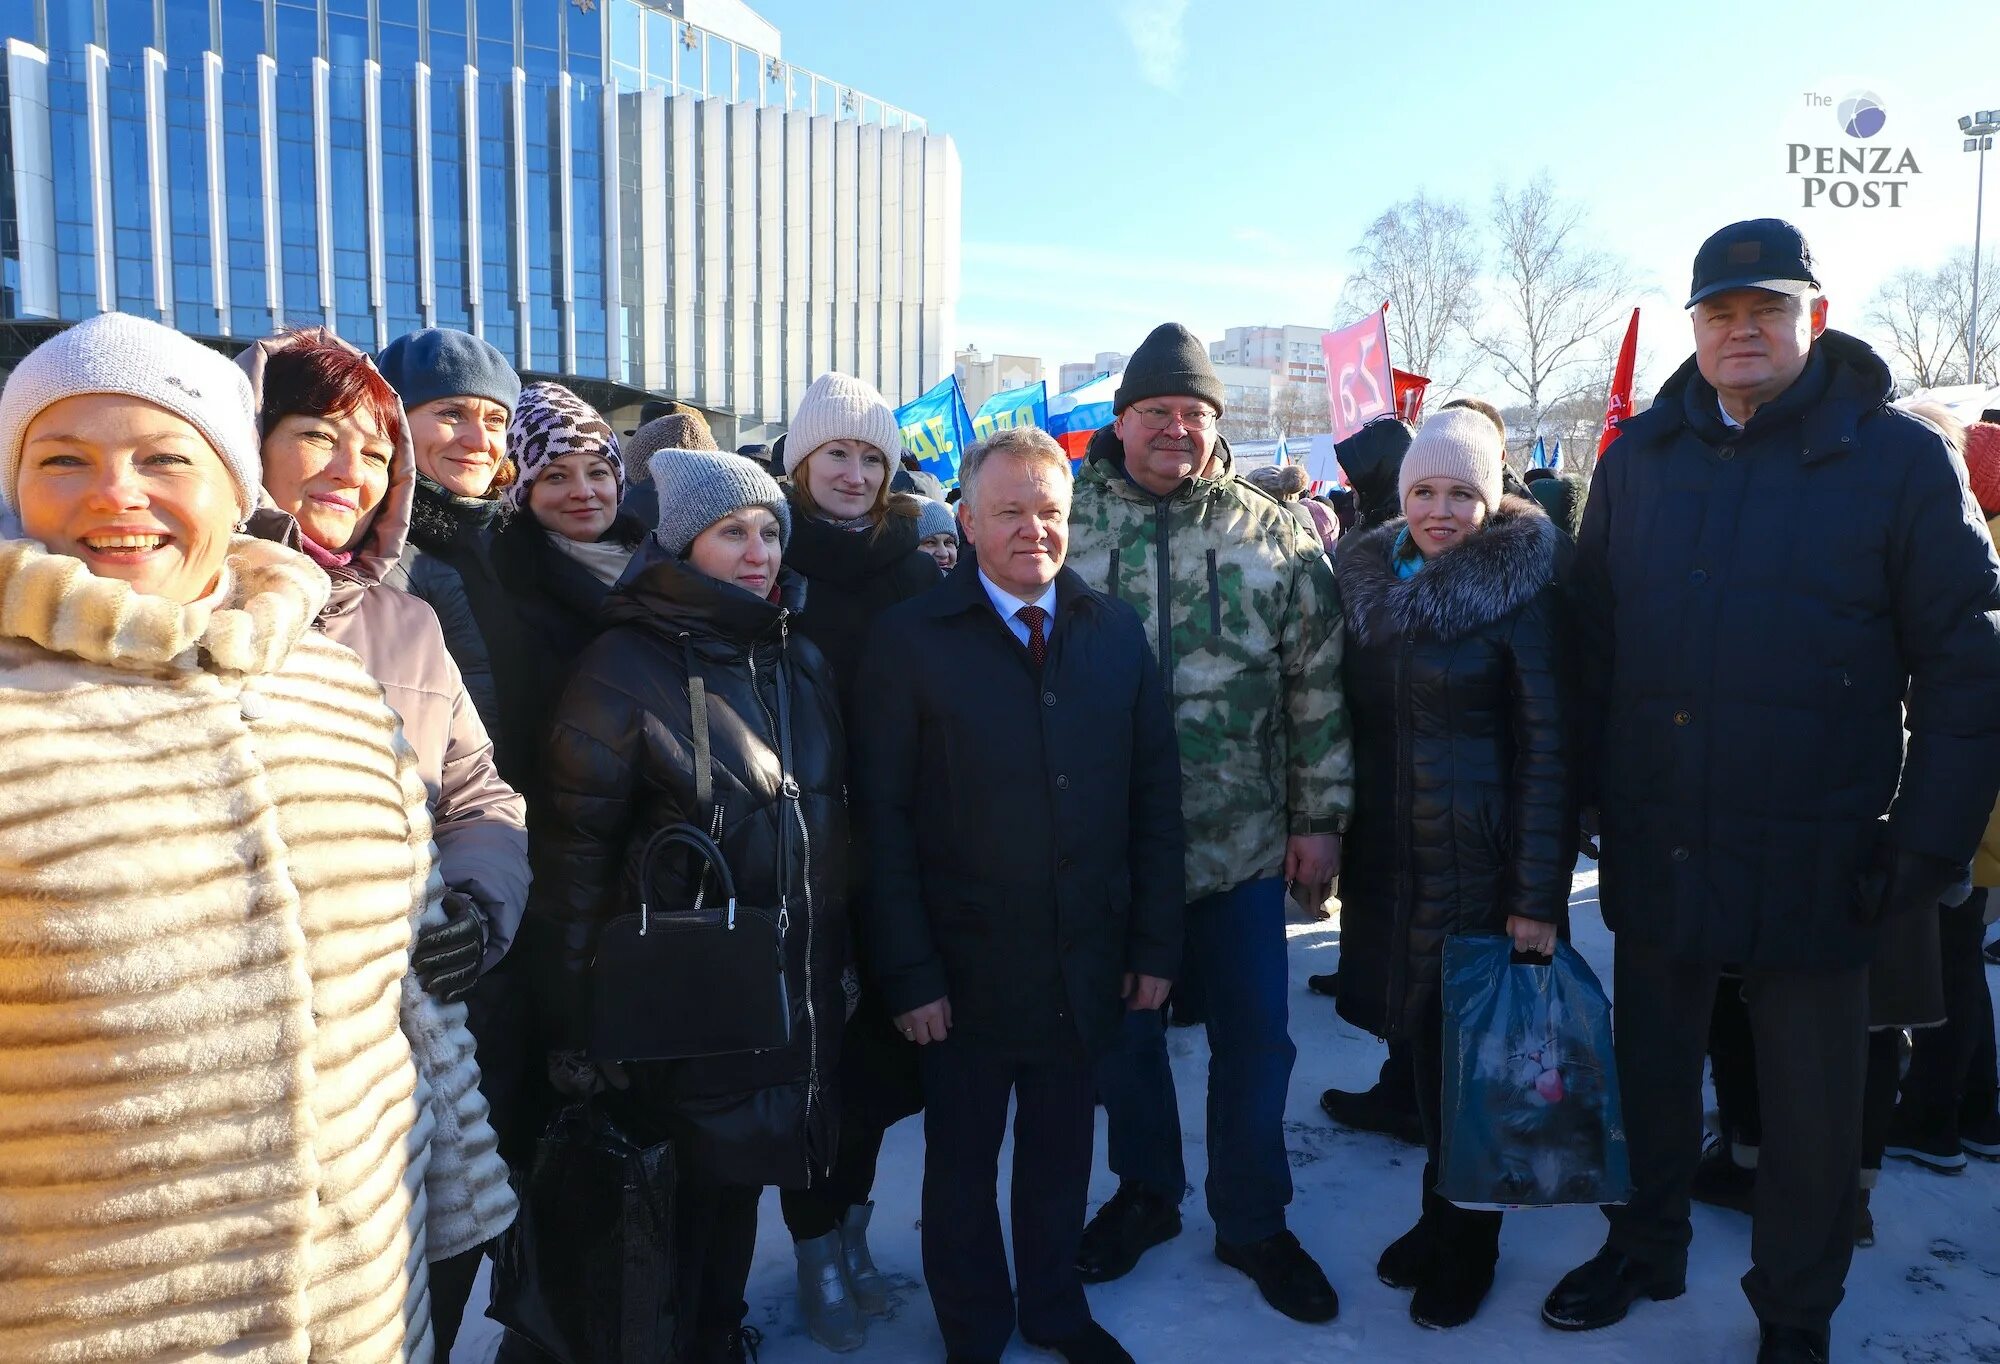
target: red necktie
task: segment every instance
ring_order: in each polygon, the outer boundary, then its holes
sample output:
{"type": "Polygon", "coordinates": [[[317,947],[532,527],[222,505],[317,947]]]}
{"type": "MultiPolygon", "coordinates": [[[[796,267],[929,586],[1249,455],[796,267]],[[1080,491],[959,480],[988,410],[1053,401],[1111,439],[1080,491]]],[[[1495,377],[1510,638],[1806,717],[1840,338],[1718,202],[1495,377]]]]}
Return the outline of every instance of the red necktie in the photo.
{"type": "Polygon", "coordinates": [[[1039,669],[1045,664],[1048,650],[1044,627],[1048,617],[1047,612],[1039,606],[1029,605],[1020,608],[1015,614],[1029,629],[1028,648],[1033,663],[1039,669]]]}

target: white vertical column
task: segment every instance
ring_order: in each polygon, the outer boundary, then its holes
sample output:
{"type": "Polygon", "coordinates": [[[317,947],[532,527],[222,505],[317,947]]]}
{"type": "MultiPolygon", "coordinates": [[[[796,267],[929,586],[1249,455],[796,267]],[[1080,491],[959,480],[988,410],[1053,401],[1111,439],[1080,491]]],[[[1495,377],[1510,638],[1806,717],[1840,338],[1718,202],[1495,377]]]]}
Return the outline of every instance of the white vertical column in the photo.
{"type": "Polygon", "coordinates": [[[435,250],[433,160],[435,154],[431,108],[431,70],[427,63],[420,62],[414,67],[413,98],[413,162],[415,170],[417,280],[420,320],[424,327],[436,326],[436,267],[435,250]]]}
{"type": "Polygon", "coordinates": [[[815,375],[810,354],[811,231],[813,226],[810,197],[810,114],[796,110],[784,112],[785,237],[783,310],[784,320],[782,419],[788,421],[815,375]]]}
{"type": "Polygon", "coordinates": [[[672,289],[672,249],[669,212],[672,189],[670,100],[664,90],[649,87],[642,95],[642,145],[639,159],[641,178],[643,263],[643,330],[645,345],[644,386],[657,391],[672,384],[670,300],[672,289]]]}
{"type": "Polygon", "coordinates": [[[858,126],[858,176],[855,193],[858,206],[857,245],[859,271],[857,283],[857,325],[855,374],[881,389],[880,304],[883,263],[881,245],[882,130],[878,124],[858,126]]]}
{"type": "Polygon", "coordinates": [[[61,308],[55,212],[51,117],[49,99],[49,61],[46,51],[16,39],[6,42],[8,105],[20,265],[19,305],[22,316],[57,318],[61,308]]]}
{"type": "Polygon", "coordinates": [[[880,223],[881,245],[880,360],[881,390],[893,405],[908,401],[918,395],[904,382],[902,347],[902,295],[904,135],[900,130],[884,129],[881,134],[880,223]]]}
{"type": "Polygon", "coordinates": [[[844,373],[858,374],[857,343],[858,277],[859,273],[858,240],[859,197],[858,192],[859,124],[852,119],[835,119],[832,129],[834,153],[833,313],[834,367],[844,373]]]}
{"type": "Polygon", "coordinates": [[[96,285],[100,311],[116,309],[115,268],[115,239],[112,212],[108,95],[108,52],[95,44],[86,46],[86,103],[88,136],[90,140],[90,180],[96,285]]]}
{"type": "Polygon", "coordinates": [[[339,324],[336,312],[333,228],[331,211],[332,191],[332,173],[330,137],[330,65],[325,58],[315,57],[311,69],[315,194],[315,222],[319,248],[318,255],[320,302],[327,323],[337,329],[339,324]]]}
{"type": "Polygon", "coordinates": [[[729,280],[729,312],[725,333],[729,409],[739,416],[739,426],[754,420],[758,408],[755,358],[759,339],[756,308],[761,283],[757,261],[760,220],[758,212],[759,169],[756,108],[747,102],[727,105],[728,128],[729,280]]]}
{"type": "Polygon", "coordinates": [[[924,134],[907,131],[903,133],[902,246],[900,261],[901,288],[900,311],[901,315],[902,381],[905,401],[915,397],[940,375],[929,374],[924,368],[922,351],[925,217],[924,134]]]}
{"type": "Polygon", "coordinates": [[[463,184],[464,188],[466,293],[472,332],[483,337],[483,283],[484,279],[481,156],[478,92],[479,73],[475,66],[467,63],[462,72],[463,184]]]}
{"type": "Polygon", "coordinates": [[[384,219],[383,170],[381,148],[381,68],[377,61],[370,59],[364,62],[363,101],[367,260],[374,349],[379,350],[388,344],[388,305],[386,294],[384,255],[384,219]]]}
{"type": "Polygon", "coordinates": [[[147,191],[149,214],[149,238],[153,266],[154,302],[162,320],[171,326],[174,322],[173,259],[171,186],[168,174],[168,146],[164,80],[166,68],[165,53],[148,46],[142,54],[147,160],[147,191]]]}
{"type": "Polygon", "coordinates": [[[623,230],[621,185],[622,165],[619,106],[622,97],[614,86],[607,84],[600,86],[600,114],[602,121],[602,152],[603,278],[606,336],[606,354],[609,377],[620,382],[632,382],[627,367],[627,340],[623,319],[623,230]]]}
{"type": "Polygon", "coordinates": [[[833,325],[835,308],[833,257],[835,245],[833,118],[821,115],[812,117],[809,162],[812,225],[811,242],[811,279],[808,303],[810,367],[815,376],[836,368],[833,325]]]}
{"type": "Polygon", "coordinates": [[[668,290],[672,313],[667,385],[676,398],[691,398],[697,383],[694,360],[697,295],[701,287],[696,261],[695,166],[698,154],[694,122],[694,97],[676,94],[668,102],[668,167],[671,203],[670,225],[671,243],[668,290]]]}
{"type": "Polygon", "coordinates": [[[232,336],[230,260],[230,224],[228,214],[223,67],[221,55],[213,51],[203,52],[204,149],[207,175],[210,266],[218,335],[232,336]]]}
{"type": "Polygon", "coordinates": [[[576,372],[575,292],[574,187],[574,162],[572,140],[573,81],[569,72],[563,70],[558,79],[557,141],[557,165],[552,168],[557,196],[556,210],[561,246],[554,274],[553,287],[557,301],[561,368],[566,373],[576,372]]]}
{"type": "Polygon", "coordinates": [[[729,373],[726,351],[731,282],[728,265],[730,201],[727,103],[718,97],[696,102],[697,135],[701,143],[698,202],[698,316],[701,344],[696,380],[697,403],[713,409],[727,409],[729,373]]]}
{"type": "Polygon", "coordinates": [[[275,60],[268,53],[259,55],[257,62],[259,113],[259,145],[261,168],[261,203],[266,269],[266,303],[274,322],[281,324],[285,319],[280,206],[279,141],[277,106],[277,70],[275,60]]]}
{"type": "MultiPolygon", "coordinates": [[[[510,81],[511,135],[509,139],[511,166],[510,177],[514,256],[513,284],[516,315],[517,367],[526,370],[537,366],[532,343],[532,320],[529,263],[529,221],[527,205],[526,72],[518,65],[511,68],[510,81]]],[[[541,358],[553,362],[554,356],[541,358]]]]}
{"type": "MultiPolygon", "coordinates": [[[[934,350],[939,376],[953,368],[957,333],[956,306],[960,291],[962,215],[962,165],[952,138],[940,135],[929,138],[929,145],[936,147],[941,165],[937,201],[926,205],[927,217],[934,216],[939,261],[936,294],[927,293],[926,304],[935,318],[935,336],[926,331],[925,346],[934,350]]],[[[928,291],[931,228],[927,226],[926,249],[928,291]]]]}
{"type": "Polygon", "coordinates": [[[786,214],[785,163],[785,113],[779,108],[761,107],[756,111],[758,176],[757,327],[756,351],[757,389],[755,408],[762,423],[783,422],[788,415],[784,395],[784,315],[786,214]]]}

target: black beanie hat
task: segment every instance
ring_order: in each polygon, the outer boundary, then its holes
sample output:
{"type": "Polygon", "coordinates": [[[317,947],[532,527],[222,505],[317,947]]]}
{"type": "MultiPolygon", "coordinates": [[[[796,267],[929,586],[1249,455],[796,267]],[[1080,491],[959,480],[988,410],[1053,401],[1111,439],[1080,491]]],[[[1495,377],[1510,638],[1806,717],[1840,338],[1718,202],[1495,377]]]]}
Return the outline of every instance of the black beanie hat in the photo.
{"type": "Polygon", "coordinates": [[[1165,323],[1156,328],[1130,357],[1114,397],[1114,414],[1120,414],[1135,401],[1164,396],[1195,396],[1207,402],[1220,414],[1224,404],[1224,389],[1201,342],[1179,323],[1165,323]]]}

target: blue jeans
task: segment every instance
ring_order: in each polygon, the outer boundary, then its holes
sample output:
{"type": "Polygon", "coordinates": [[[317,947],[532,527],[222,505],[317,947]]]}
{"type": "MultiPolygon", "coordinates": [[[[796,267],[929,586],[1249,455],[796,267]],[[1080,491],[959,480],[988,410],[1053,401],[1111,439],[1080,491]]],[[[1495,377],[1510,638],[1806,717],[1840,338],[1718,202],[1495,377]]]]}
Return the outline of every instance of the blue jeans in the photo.
{"type": "MultiPolygon", "coordinates": [[[[1288,1034],[1288,984],[1283,881],[1275,878],[1251,882],[1193,902],[1187,907],[1183,975],[1194,980],[1203,1002],[1210,1053],[1207,1127],[1209,1171],[1204,1191],[1219,1240],[1236,1246],[1262,1240],[1285,1230],[1285,1210],[1294,1192],[1282,1126],[1296,1049],[1288,1034]]],[[[1098,1092],[1107,1112],[1109,1165],[1116,1174],[1179,1203],[1186,1189],[1177,1097],[1166,1051],[1162,1013],[1157,1011],[1128,1011],[1118,1044],[1097,1063],[1098,1092]]]]}

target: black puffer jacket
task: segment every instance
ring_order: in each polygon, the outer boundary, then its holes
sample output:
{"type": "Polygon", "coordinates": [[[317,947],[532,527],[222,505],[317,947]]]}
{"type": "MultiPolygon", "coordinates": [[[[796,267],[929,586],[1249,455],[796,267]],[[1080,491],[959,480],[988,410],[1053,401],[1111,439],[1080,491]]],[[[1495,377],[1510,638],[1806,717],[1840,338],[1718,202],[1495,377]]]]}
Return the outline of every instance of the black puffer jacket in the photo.
{"type": "Polygon", "coordinates": [[[505,662],[496,670],[494,654],[519,648],[519,629],[505,592],[494,573],[489,537],[504,524],[508,504],[498,496],[481,499],[456,497],[420,474],[415,485],[408,538],[397,564],[385,575],[384,582],[426,601],[438,617],[448,649],[494,745],[496,766],[512,786],[522,790],[518,761],[527,750],[528,739],[509,726],[510,715],[502,697],[500,674],[510,670],[505,662]]]}
{"type": "Polygon", "coordinates": [[[831,664],[844,698],[852,692],[869,626],[884,609],[923,593],[942,578],[934,560],[919,548],[915,518],[894,507],[880,533],[844,530],[806,513],[788,486],[792,502],[793,535],[783,562],[807,581],[805,604],[798,630],[816,645],[831,664]]]}
{"type": "Polygon", "coordinates": [[[688,682],[690,662],[704,677],[722,850],[744,904],[774,907],[787,896],[792,924],[787,940],[795,1009],[794,1044],[783,1051],[633,1066],[632,1104],[675,1137],[682,1165],[737,1183],[799,1183],[808,1168],[823,1172],[833,1153],[833,1095],[844,1009],[840,980],[849,953],[843,735],[835,691],[824,658],[791,629],[803,585],[788,569],[780,574],[780,605],[711,579],[663,553],[651,539],[601,612],[605,631],[585,650],[559,703],[546,757],[547,814],[530,833],[538,876],[529,915],[551,920],[557,1041],[577,1044],[585,1034],[589,967],[600,925],[637,904],[638,859],[650,835],[680,821],[711,828],[715,810],[695,808],[693,739],[688,682]],[[787,689],[802,835],[785,794],[775,718],[779,688],[787,689]],[[781,849],[787,845],[794,884],[778,885],[781,849]]]}
{"type": "Polygon", "coordinates": [[[1963,867],[1976,848],[2000,778],[2000,566],[1960,464],[1934,429],[1888,404],[1892,377],[1882,360],[1860,340],[1829,330],[1817,340],[1801,377],[1738,430],[1723,424],[1716,392],[1689,358],[1646,412],[1626,420],[1595,474],[1578,544],[1575,586],[1586,708],[1579,735],[1603,756],[1578,774],[1602,808],[1601,902],[1608,925],[1680,960],[1792,971],[1847,969],[1872,959],[1877,931],[1855,911],[1855,880],[1873,858],[1899,851],[1963,867]]]}
{"type": "Polygon", "coordinates": [[[1436,1011],[1442,941],[1451,934],[1501,930],[1510,915],[1563,924],[1576,851],[1564,708],[1567,682],[1555,572],[1558,532],[1535,503],[1509,496],[1486,529],[1430,562],[1412,578],[1398,579],[1391,558],[1403,520],[1341,539],[1335,563],[1349,628],[1343,677],[1355,735],[1356,806],[1341,877],[1342,929],[1337,1002],[1343,1018],[1380,1035],[1411,1035],[1436,1011]]]}
{"type": "MultiPolygon", "coordinates": [[[[510,730],[521,737],[524,747],[515,764],[519,785],[532,817],[545,809],[543,759],[553,712],[581,654],[601,630],[600,611],[612,588],[552,542],[554,536],[529,512],[514,515],[491,540],[491,559],[498,581],[507,593],[524,647],[498,652],[493,659],[500,669],[498,691],[510,730]]],[[[647,537],[646,526],[621,514],[602,538],[634,551],[647,537]]]]}

